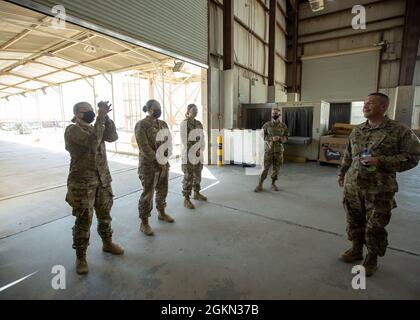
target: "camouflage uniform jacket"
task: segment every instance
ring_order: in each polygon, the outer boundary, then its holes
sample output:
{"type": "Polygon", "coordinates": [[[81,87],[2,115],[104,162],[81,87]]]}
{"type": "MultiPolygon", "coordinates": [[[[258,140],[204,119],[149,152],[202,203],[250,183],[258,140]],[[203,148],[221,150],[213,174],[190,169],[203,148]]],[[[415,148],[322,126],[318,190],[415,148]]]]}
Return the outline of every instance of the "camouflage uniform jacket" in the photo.
{"type": "Polygon", "coordinates": [[[135,135],[136,139],[139,149],[139,167],[146,165],[150,165],[158,168],[158,164],[157,160],[156,155],[158,151],[159,147],[165,143],[168,143],[168,147],[163,153],[164,156],[169,158],[172,154],[172,139],[169,130],[168,126],[165,121],[160,120],[155,118],[148,116],[141,120],[136,124],[135,129],[135,135]],[[157,141],[159,137],[158,134],[160,131],[162,135],[162,141],[157,141]]]}
{"type": "Polygon", "coordinates": [[[115,142],[118,138],[114,122],[106,116],[104,119],[97,118],[95,125],[83,126],[76,124],[72,124],[67,127],[65,131],[65,148],[70,153],[71,159],[68,180],[68,186],[71,186],[84,189],[88,189],[95,186],[100,182],[104,187],[109,186],[112,180],[109,170],[107,160],[105,142],[115,142]]]}
{"type": "Polygon", "coordinates": [[[354,128],[349,137],[349,142],[339,172],[339,176],[345,177],[345,188],[348,190],[361,190],[368,191],[372,193],[387,192],[397,192],[398,188],[396,177],[396,172],[402,172],[416,167],[420,159],[420,145],[419,140],[412,131],[406,126],[396,121],[390,119],[386,116],[384,122],[377,127],[371,127],[368,121],[354,128]],[[370,172],[359,161],[364,148],[367,148],[372,157],[377,157],[379,161],[376,171],[370,172]]]}
{"type": "MultiPolygon", "coordinates": [[[[205,146],[205,139],[201,122],[195,119],[187,117],[184,121],[182,121],[180,126],[181,138],[183,148],[182,152],[183,158],[183,163],[186,163],[187,155],[189,150],[199,141],[199,149],[204,152],[205,146]],[[200,136],[195,138],[197,139],[191,141],[188,139],[191,131],[196,129],[200,130],[200,136]]],[[[193,135],[196,136],[198,135],[193,135]]]]}
{"type": "Polygon", "coordinates": [[[265,152],[277,153],[285,151],[284,150],[283,144],[281,140],[275,142],[271,139],[275,136],[279,136],[281,137],[288,136],[288,128],[284,123],[280,121],[276,122],[272,121],[268,121],[263,125],[262,129],[264,133],[265,148],[265,152]]]}

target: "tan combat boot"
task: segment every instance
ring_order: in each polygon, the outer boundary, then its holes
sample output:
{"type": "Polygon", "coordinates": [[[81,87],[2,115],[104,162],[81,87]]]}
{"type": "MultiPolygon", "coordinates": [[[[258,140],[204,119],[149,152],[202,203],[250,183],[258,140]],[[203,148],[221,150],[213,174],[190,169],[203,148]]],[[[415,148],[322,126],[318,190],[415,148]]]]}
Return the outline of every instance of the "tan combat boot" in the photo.
{"type": "Polygon", "coordinates": [[[194,192],[194,199],[197,200],[202,201],[206,201],[208,200],[207,197],[206,197],[199,192],[194,192]]]}
{"type": "Polygon", "coordinates": [[[172,217],[165,213],[165,212],[164,208],[163,210],[158,210],[158,219],[162,221],[168,222],[169,223],[173,223],[175,221],[172,217]]]}
{"type": "Polygon", "coordinates": [[[190,209],[195,209],[195,207],[192,202],[191,202],[189,197],[185,197],[184,200],[184,207],[190,209]]]}
{"type": "Polygon", "coordinates": [[[263,183],[260,181],[258,185],[255,189],[254,192],[258,193],[263,191],[263,183]]]}
{"type": "Polygon", "coordinates": [[[364,269],[365,267],[366,276],[369,277],[373,275],[376,271],[378,269],[377,260],[377,255],[375,254],[368,253],[363,263],[364,269]]]}
{"type": "Polygon", "coordinates": [[[120,246],[112,242],[112,238],[106,238],[108,239],[103,239],[103,251],[106,252],[117,255],[121,255],[124,254],[124,249],[120,246]]]}
{"type": "Polygon", "coordinates": [[[84,249],[76,249],[76,262],[75,264],[76,268],[76,272],[81,275],[84,275],[88,273],[88,264],[86,258],[86,250],[84,249]]]}
{"type": "Polygon", "coordinates": [[[153,236],[154,234],[154,233],[148,222],[148,218],[142,218],[141,221],[140,231],[144,233],[145,235],[149,236],[153,236]]]}
{"type": "Polygon", "coordinates": [[[363,243],[359,241],[353,241],[352,244],[352,248],[351,248],[340,255],[341,260],[347,263],[351,263],[356,261],[363,260],[363,243]]]}
{"type": "Polygon", "coordinates": [[[275,183],[276,181],[277,180],[272,180],[272,184],[271,189],[273,191],[279,191],[279,190],[275,183]]]}

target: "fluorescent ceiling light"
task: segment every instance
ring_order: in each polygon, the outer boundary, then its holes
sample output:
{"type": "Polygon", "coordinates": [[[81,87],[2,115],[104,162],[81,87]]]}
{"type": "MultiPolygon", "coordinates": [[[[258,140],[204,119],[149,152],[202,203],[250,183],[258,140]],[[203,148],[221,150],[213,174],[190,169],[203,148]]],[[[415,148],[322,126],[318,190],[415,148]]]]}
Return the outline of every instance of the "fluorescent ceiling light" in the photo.
{"type": "Polygon", "coordinates": [[[174,64],[174,66],[172,70],[174,72],[181,72],[183,68],[185,63],[182,61],[175,61],[174,64]]]}

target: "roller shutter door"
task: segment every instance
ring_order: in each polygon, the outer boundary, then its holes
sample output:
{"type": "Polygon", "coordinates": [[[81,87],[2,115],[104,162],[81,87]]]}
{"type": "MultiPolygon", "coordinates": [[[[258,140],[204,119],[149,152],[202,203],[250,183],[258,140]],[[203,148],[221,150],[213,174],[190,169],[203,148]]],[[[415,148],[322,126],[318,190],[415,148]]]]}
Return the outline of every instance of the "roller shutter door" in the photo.
{"type": "Polygon", "coordinates": [[[207,66],[208,62],[208,0],[81,0],[37,0],[33,1],[23,0],[12,0],[13,3],[53,16],[52,9],[56,4],[65,6],[67,16],[66,20],[79,25],[156,51],[191,62],[197,62],[197,64],[207,66]]]}
{"type": "Polygon", "coordinates": [[[301,99],[304,101],[314,100],[337,101],[342,101],[363,100],[368,94],[377,91],[379,52],[378,50],[366,52],[332,57],[315,58],[302,61],[302,94],[301,99]]]}

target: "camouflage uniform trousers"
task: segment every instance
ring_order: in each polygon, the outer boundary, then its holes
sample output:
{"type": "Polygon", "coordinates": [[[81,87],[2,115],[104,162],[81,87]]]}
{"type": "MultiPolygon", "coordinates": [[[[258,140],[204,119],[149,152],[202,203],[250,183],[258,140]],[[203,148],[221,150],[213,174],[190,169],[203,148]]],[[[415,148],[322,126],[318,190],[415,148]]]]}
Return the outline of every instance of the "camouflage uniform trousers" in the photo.
{"type": "Polygon", "coordinates": [[[189,163],[187,164],[183,164],[182,166],[182,170],[184,174],[183,183],[183,195],[184,197],[192,195],[191,194],[192,189],[196,192],[200,191],[201,178],[201,174],[203,169],[203,164],[201,164],[193,165],[189,163]]]}
{"type": "Polygon", "coordinates": [[[274,182],[278,179],[279,170],[283,164],[283,153],[281,152],[265,152],[264,157],[264,166],[263,171],[261,175],[261,181],[264,181],[267,177],[270,167],[272,167],[273,171],[271,177],[274,182]]]}
{"type": "Polygon", "coordinates": [[[369,252],[380,256],[384,256],[388,245],[386,226],[389,224],[391,216],[391,210],[397,207],[394,198],[394,193],[390,192],[374,193],[358,190],[345,189],[343,203],[347,218],[347,232],[349,241],[359,241],[366,244],[369,252]]]}
{"type": "Polygon", "coordinates": [[[113,194],[111,186],[106,186],[98,185],[97,187],[89,188],[80,188],[70,187],[65,200],[73,207],[73,215],[76,219],[73,229],[73,249],[79,249],[86,250],[89,245],[90,233],[91,223],[92,225],[93,211],[95,210],[98,222],[97,226],[97,230],[102,239],[107,239],[112,237],[113,231],[111,227],[111,223],[112,219],[110,214],[113,203],[113,194]]]}
{"type": "Polygon", "coordinates": [[[167,204],[166,199],[168,193],[169,165],[165,169],[157,168],[153,166],[141,165],[138,170],[139,178],[143,187],[143,191],[140,197],[138,205],[139,217],[142,219],[147,218],[151,216],[151,212],[153,208],[153,197],[155,190],[156,192],[155,200],[157,210],[164,210],[167,204]]]}

